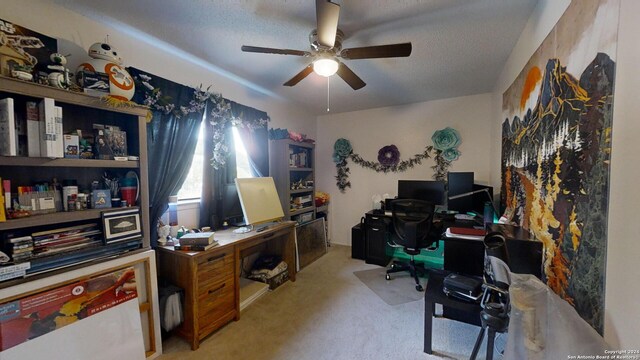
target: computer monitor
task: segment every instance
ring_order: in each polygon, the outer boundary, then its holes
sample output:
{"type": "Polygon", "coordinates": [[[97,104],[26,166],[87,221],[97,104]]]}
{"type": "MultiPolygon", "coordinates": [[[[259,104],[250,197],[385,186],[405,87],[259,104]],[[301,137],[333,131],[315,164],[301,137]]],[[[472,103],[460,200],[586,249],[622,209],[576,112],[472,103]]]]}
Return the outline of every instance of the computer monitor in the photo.
{"type": "Polygon", "coordinates": [[[444,205],[445,197],[445,183],[441,181],[411,180],[398,180],[398,199],[415,199],[427,201],[437,205],[444,205]]]}
{"type": "Polygon", "coordinates": [[[457,211],[463,213],[474,210],[474,204],[473,197],[471,195],[455,199],[451,199],[453,196],[472,192],[474,185],[474,172],[448,172],[448,196],[447,209],[457,211]]]}
{"type": "Polygon", "coordinates": [[[240,202],[240,201],[235,183],[232,183],[223,185],[222,200],[222,220],[233,226],[244,226],[244,216],[240,202]]]}
{"type": "Polygon", "coordinates": [[[269,177],[261,177],[257,178],[236,178],[235,181],[246,224],[254,225],[282,219],[284,214],[278,195],[273,178],[269,177]]]}

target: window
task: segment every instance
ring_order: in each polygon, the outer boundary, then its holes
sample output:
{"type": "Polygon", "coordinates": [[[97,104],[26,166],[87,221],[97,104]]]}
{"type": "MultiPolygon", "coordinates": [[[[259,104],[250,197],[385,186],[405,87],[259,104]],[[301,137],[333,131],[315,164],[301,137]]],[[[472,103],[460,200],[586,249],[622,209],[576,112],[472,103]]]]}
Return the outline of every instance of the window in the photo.
{"type": "Polygon", "coordinates": [[[236,156],[236,172],[237,170],[236,178],[249,178],[254,177],[252,174],[246,149],[245,150],[244,144],[240,136],[238,129],[234,126],[232,130],[234,140],[236,156]]]}
{"type": "MultiPolygon", "coordinates": [[[[203,180],[204,164],[204,126],[201,124],[199,132],[198,141],[196,146],[192,163],[186,179],[177,195],[179,200],[195,200],[201,198],[203,180]]],[[[238,178],[248,178],[253,177],[251,170],[247,153],[237,128],[233,126],[232,131],[235,146],[236,160],[236,169],[238,178]]]]}
{"type": "Polygon", "coordinates": [[[201,122],[199,131],[198,140],[189,172],[181,188],[178,192],[178,200],[193,200],[201,198],[203,180],[204,152],[204,127],[201,122]]]}

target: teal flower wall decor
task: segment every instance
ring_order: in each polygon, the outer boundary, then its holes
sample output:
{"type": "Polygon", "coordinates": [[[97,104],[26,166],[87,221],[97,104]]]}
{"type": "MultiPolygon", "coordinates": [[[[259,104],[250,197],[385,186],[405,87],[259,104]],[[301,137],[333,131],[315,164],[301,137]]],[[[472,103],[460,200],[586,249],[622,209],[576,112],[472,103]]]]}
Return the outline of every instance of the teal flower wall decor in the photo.
{"type": "Polygon", "coordinates": [[[451,162],[456,160],[459,158],[460,154],[459,150],[455,148],[450,148],[448,149],[447,149],[442,152],[442,156],[446,161],[451,162]]]}
{"type": "Polygon", "coordinates": [[[334,147],[334,161],[337,159],[343,159],[349,156],[352,152],[352,147],[348,139],[340,138],[335,142],[334,147]]]}
{"type": "Polygon", "coordinates": [[[349,179],[350,170],[348,166],[348,159],[360,166],[379,172],[387,173],[390,172],[403,172],[422,163],[422,160],[433,157],[436,164],[430,168],[434,170],[433,178],[442,181],[446,180],[446,176],[451,163],[459,158],[461,153],[457,148],[461,142],[460,134],[454,129],[448,127],[444,129],[436,131],[432,136],[433,146],[430,145],[426,146],[424,151],[406,160],[400,161],[400,152],[396,145],[389,145],[382,148],[378,151],[378,161],[371,161],[363,159],[359,154],[355,153],[349,140],[342,138],[336,140],[332,158],[337,167],[336,184],[342,193],[346,188],[351,186],[349,179]]]}
{"type": "Polygon", "coordinates": [[[434,144],[434,149],[444,151],[452,148],[457,148],[461,142],[460,136],[456,130],[449,127],[444,128],[446,129],[439,130],[435,132],[432,136],[432,140],[434,144]]]}

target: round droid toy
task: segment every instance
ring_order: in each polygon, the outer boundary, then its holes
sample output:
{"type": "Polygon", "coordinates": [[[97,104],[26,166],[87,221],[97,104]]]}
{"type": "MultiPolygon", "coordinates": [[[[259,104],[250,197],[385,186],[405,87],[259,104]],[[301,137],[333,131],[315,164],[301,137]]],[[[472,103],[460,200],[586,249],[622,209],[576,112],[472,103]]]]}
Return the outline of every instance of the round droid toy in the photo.
{"type": "Polygon", "coordinates": [[[109,88],[109,95],[118,99],[128,101],[133,97],[135,90],[134,80],[122,65],[122,59],[114,49],[108,43],[95,43],[88,49],[88,55],[92,58],[81,64],[77,70],[77,78],[80,86],[86,89],[92,89],[96,90],[109,88]],[[88,76],[87,71],[95,73],[95,76],[88,76]]]}

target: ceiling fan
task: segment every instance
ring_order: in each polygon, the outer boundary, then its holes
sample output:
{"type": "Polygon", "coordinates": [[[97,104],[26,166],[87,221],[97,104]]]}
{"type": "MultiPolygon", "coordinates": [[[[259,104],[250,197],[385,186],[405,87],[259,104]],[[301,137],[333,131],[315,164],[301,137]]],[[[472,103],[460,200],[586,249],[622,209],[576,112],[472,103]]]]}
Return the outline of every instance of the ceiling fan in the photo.
{"type": "Polygon", "coordinates": [[[316,10],[317,28],[312,31],[309,36],[311,51],[269,48],[243,45],[240,49],[245,52],[263,53],[309,57],[313,59],[307,67],[283,84],[287,86],[294,86],[312,72],[316,72],[319,75],[327,77],[337,73],[343,80],[356,91],[367,84],[342,62],[338,58],[345,60],[400,57],[407,57],[411,54],[412,46],[411,42],[405,43],[342,49],[342,42],[344,35],[338,27],[340,5],[327,0],[316,0],[316,10]]]}

